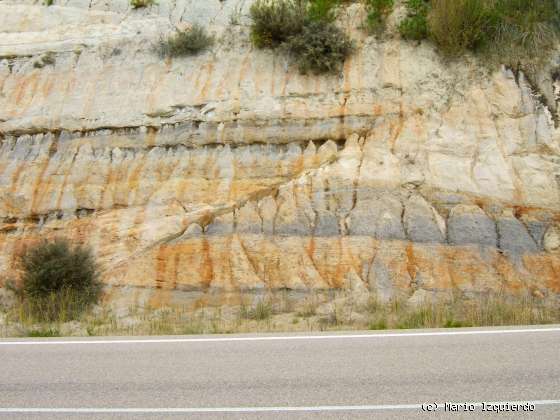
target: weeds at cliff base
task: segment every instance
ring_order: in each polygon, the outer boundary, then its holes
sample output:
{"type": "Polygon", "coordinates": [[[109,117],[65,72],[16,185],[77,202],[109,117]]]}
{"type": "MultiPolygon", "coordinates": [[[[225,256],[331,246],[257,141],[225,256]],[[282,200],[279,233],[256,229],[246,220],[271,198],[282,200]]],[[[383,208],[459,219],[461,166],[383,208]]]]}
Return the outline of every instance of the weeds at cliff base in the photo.
{"type": "Polygon", "coordinates": [[[89,307],[99,299],[101,291],[98,268],[91,251],[87,248],[79,246],[71,246],[66,239],[56,239],[51,242],[44,241],[27,249],[20,259],[20,263],[23,273],[20,286],[11,285],[20,300],[18,307],[20,318],[35,318],[41,321],[53,321],[60,320],[65,321],[78,318],[89,307]]]}
{"type": "Polygon", "coordinates": [[[253,307],[249,307],[242,305],[240,309],[240,318],[260,321],[269,319],[273,314],[273,310],[272,305],[270,302],[263,300],[259,300],[253,307]]]}
{"type": "Polygon", "coordinates": [[[456,297],[412,304],[405,298],[395,298],[388,301],[380,301],[373,295],[365,303],[357,304],[353,296],[342,291],[334,293],[314,293],[306,298],[293,299],[287,294],[273,294],[250,304],[242,302],[236,306],[194,308],[190,306],[166,307],[162,308],[132,307],[127,314],[118,316],[109,308],[81,313],[78,324],[73,320],[67,327],[68,316],[62,316],[50,322],[39,322],[35,316],[31,317],[21,302],[7,312],[2,334],[12,334],[27,336],[57,336],[72,331],[76,334],[93,336],[114,335],[160,335],[269,332],[408,329],[532,325],[560,323],[560,303],[556,300],[545,300],[528,296],[482,295],[469,298],[456,297]]]}
{"type": "Polygon", "coordinates": [[[30,330],[27,334],[28,337],[58,337],[60,336],[60,332],[55,328],[50,327],[52,328],[38,329],[34,329],[30,330]]]}

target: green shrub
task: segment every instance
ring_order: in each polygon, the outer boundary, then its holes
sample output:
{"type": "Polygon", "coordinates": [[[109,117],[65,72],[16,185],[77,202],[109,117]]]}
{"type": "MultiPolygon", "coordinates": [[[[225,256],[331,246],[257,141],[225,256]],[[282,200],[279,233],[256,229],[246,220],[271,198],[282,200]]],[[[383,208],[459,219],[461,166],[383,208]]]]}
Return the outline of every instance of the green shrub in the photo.
{"type": "Polygon", "coordinates": [[[399,24],[399,32],[403,38],[413,40],[421,40],[428,37],[428,27],[427,16],[429,9],[429,0],[407,0],[406,5],[408,13],[406,18],[399,24]]]}
{"type": "Polygon", "coordinates": [[[297,64],[301,73],[305,74],[311,71],[316,74],[337,72],[342,64],[352,51],[352,43],[343,31],[333,24],[329,23],[317,22],[311,21],[305,25],[301,33],[291,36],[285,44],[285,48],[297,64]]]}
{"type": "Polygon", "coordinates": [[[555,0],[495,0],[490,14],[492,23],[490,30],[492,44],[498,48],[491,48],[492,53],[499,52],[498,56],[503,64],[514,66],[521,63],[522,67],[527,66],[532,67],[547,59],[559,39],[560,29],[560,10],[558,10],[560,3],[555,0]]]}
{"type": "Polygon", "coordinates": [[[27,336],[30,337],[59,337],[60,333],[57,329],[53,328],[49,328],[45,329],[36,329],[29,331],[28,330],[27,336]]]}
{"type": "Polygon", "coordinates": [[[208,34],[204,28],[197,24],[186,30],[178,32],[166,40],[160,42],[160,51],[162,56],[176,57],[181,56],[195,55],[212,46],[214,42],[214,38],[208,34]]]}
{"type": "Polygon", "coordinates": [[[273,313],[272,307],[269,302],[259,301],[253,310],[252,310],[250,315],[251,319],[260,320],[265,320],[271,317],[273,313]]]}
{"type": "Polygon", "coordinates": [[[240,309],[240,318],[260,321],[269,319],[273,314],[273,309],[271,304],[267,301],[263,300],[259,300],[256,305],[252,308],[248,308],[243,305],[240,309]]]}
{"type": "Polygon", "coordinates": [[[257,0],[252,6],[250,10],[252,20],[251,35],[254,45],[260,48],[280,48],[291,56],[301,72],[306,73],[310,71],[317,74],[329,72],[336,72],[352,50],[352,43],[345,33],[334,25],[335,10],[340,0],[257,0]]]}
{"type": "Polygon", "coordinates": [[[21,294],[33,313],[43,320],[50,320],[59,319],[61,314],[64,320],[75,318],[91,304],[98,300],[101,289],[101,285],[98,280],[98,269],[90,250],[77,246],[72,248],[67,240],[58,239],[52,242],[43,242],[29,249],[21,258],[21,263],[23,271],[21,294]]]}
{"type": "Polygon", "coordinates": [[[336,9],[340,2],[340,0],[310,0],[309,4],[306,11],[307,15],[311,20],[318,21],[322,21],[333,22],[336,18],[336,9]]]}
{"type": "Polygon", "coordinates": [[[251,37],[255,46],[259,48],[275,48],[279,46],[291,36],[301,32],[307,18],[306,9],[306,3],[296,0],[256,0],[250,8],[250,15],[252,20],[251,33],[251,37]]]}
{"type": "Polygon", "coordinates": [[[250,15],[253,22],[251,29],[251,35],[254,45],[260,48],[274,48],[279,46],[291,36],[296,35],[302,31],[304,26],[311,21],[328,23],[333,22],[336,18],[336,9],[341,0],[258,0],[251,6],[250,15]]]}
{"type": "Polygon", "coordinates": [[[394,4],[394,0],[365,0],[365,4],[367,13],[367,27],[371,32],[378,31],[384,27],[385,21],[387,17],[391,12],[393,8],[394,4]]]}
{"type": "Polygon", "coordinates": [[[387,321],[385,318],[381,318],[381,319],[376,320],[369,323],[368,325],[368,329],[371,330],[383,330],[387,329],[387,321]]]}
{"type": "Polygon", "coordinates": [[[435,43],[437,44],[441,51],[448,55],[457,55],[469,49],[474,50],[478,48],[486,40],[491,23],[491,16],[489,12],[488,2],[485,0],[432,0],[432,7],[428,18],[430,34],[435,43]]]}
{"type": "Polygon", "coordinates": [[[156,4],[158,3],[154,0],[130,0],[130,4],[134,9],[148,7],[156,4]]]}
{"type": "Polygon", "coordinates": [[[489,61],[525,69],[530,71],[547,59],[559,39],[560,29],[560,16],[559,5],[556,0],[431,0],[428,13],[428,32],[441,51],[449,56],[458,55],[468,50],[483,53],[489,61]]]}
{"type": "Polygon", "coordinates": [[[407,16],[399,25],[399,31],[401,35],[404,39],[415,40],[422,40],[427,38],[428,34],[428,27],[426,17],[421,15],[407,16]]]}

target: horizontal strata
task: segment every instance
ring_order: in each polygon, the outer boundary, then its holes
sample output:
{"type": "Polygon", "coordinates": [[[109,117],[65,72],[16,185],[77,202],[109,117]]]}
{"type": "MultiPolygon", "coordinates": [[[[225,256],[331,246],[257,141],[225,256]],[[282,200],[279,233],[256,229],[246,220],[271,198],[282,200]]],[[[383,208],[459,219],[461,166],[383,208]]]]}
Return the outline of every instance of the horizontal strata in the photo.
{"type": "MultiPolygon", "coordinates": [[[[214,148],[187,148],[183,146],[138,148],[93,148],[90,142],[81,142],[81,138],[56,141],[53,136],[28,136],[2,144],[0,165],[4,194],[2,218],[15,231],[19,222],[35,222],[41,225],[53,219],[69,220],[113,209],[166,206],[178,202],[187,214],[206,209],[211,215],[211,223],[203,226],[205,233],[243,233],[248,226],[251,233],[325,236],[343,234],[372,236],[381,239],[411,240],[417,242],[477,243],[490,246],[508,242],[508,236],[518,237],[522,249],[542,249],[543,233],[559,219],[556,207],[529,207],[516,202],[439,189],[426,181],[423,167],[415,162],[388,161],[392,154],[377,150],[374,136],[367,139],[352,136],[343,148],[331,141],[311,142],[304,147],[297,143],[286,145],[221,146],[214,148]],[[17,200],[27,188],[32,198],[18,206],[17,200]],[[363,169],[374,165],[388,172],[375,174],[363,169]],[[244,213],[260,215],[251,221],[242,221],[244,213]],[[265,206],[268,220],[263,216],[265,206]]],[[[514,245],[503,245],[505,249],[514,245]]]]}
{"type": "MultiPolygon", "coordinates": [[[[176,214],[156,214],[145,224],[119,216],[120,231],[112,225],[110,215],[101,216],[93,222],[86,219],[62,224],[54,222],[37,233],[32,230],[17,236],[3,235],[0,244],[2,255],[16,255],[39,238],[54,237],[63,229],[72,239],[89,243],[97,249],[108,290],[118,295],[127,290],[132,293],[139,288],[145,290],[155,303],[178,302],[173,292],[200,292],[208,294],[273,290],[319,290],[342,288],[365,293],[369,291],[384,300],[397,296],[406,297],[420,290],[444,295],[453,291],[469,294],[493,292],[550,296],[560,292],[560,258],[558,253],[537,249],[536,243],[516,219],[498,221],[501,249],[488,244],[488,238],[494,233],[479,225],[474,237],[469,227],[473,226],[473,218],[449,219],[447,229],[463,236],[454,237],[461,243],[415,242],[355,234],[323,236],[251,233],[252,224],[238,226],[238,232],[218,233],[211,222],[204,233],[198,224],[190,224],[176,214]],[[126,229],[122,225],[127,219],[131,225],[126,229]],[[509,224],[515,228],[503,230],[509,224]]],[[[4,265],[17,268],[11,261],[4,265]]]]}
{"type": "MultiPolygon", "coordinates": [[[[158,299],[163,299],[161,290],[214,292],[271,289],[310,290],[332,288],[359,288],[374,292],[383,300],[398,295],[408,295],[419,289],[438,292],[454,289],[475,293],[498,291],[550,294],[558,292],[559,254],[558,213],[549,209],[511,207],[506,204],[449,192],[424,190],[420,185],[387,189],[364,184],[359,175],[366,159],[356,159],[356,149],[362,150],[368,142],[355,136],[349,139],[346,146],[323,164],[306,170],[292,179],[233,204],[189,209],[178,201],[93,212],[81,218],[51,218],[38,225],[16,220],[11,225],[13,230],[3,236],[2,255],[16,256],[39,236],[56,236],[62,230],[73,239],[93,245],[104,268],[104,280],[112,287],[131,286],[154,289],[158,299]]],[[[14,268],[14,260],[9,260],[6,265],[14,268]]]]}
{"type": "Polygon", "coordinates": [[[26,247],[41,237],[54,237],[61,234],[93,246],[104,269],[104,281],[112,287],[133,286],[153,289],[158,299],[172,299],[160,291],[237,291],[267,289],[313,289],[360,287],[386,298],[413,293],[417,289],[442,292],[449,288],[475,292],[495,291],[555,293],[558,268],[559,215],[555,208],[528,207],[477,195],[435,189],[426,181],[422,168],[406,160],[403,169],[389,151],[380,150],[376,134],[364,139],[352,135],[341,148],[333,142],[309,143],[304,149],[298,144],[208,148],[162,147],[123,149],[93,148],[97,143],[86,142],[77,148],[82,138],[70,138],[57,144],[54,152],[44,137],[25,137],[6,145],[5,178],[10,191],[18,193],[26,186],[35,185],[35,207],[5,207],[19,210],[6,217],[2,228],[1,247],[7,273],[17,267],[16,259],[26,247]],[[95,201],[68,201],[71,205],[62,206],[62,197],[87,197],[113,197],[105,209],[95,201]],[[97,186],[89,180],[103,171],[103,155],[107,164],[107,178],[97,186]],[[48,198],[47,212],[37,219],[37,204],[48,198]],[[391,256],[374,264],[372,258],[385,252],[391,256]],[[467,266],[458,272],[456,259],[462,259],[467,266]],[[375,165],[387,172],[363,169],[375,165]],[[411,252],[425,257],[411,260],[411,252]],[[38,164],[44,155],[43,170],[38,164]]]}
{"type": "MultiPolygon", "coordinates": [[[[331,237],[362,236],[383,240],[393,240],[454,245],[466,245],[470,244],[496,248],[510,255],[536,253],[551,249],[549,245],[556,234],[556,227],[560,219],[560,214],[536,209],[507,208],[495,203],[494,210],[499,210],[499,214],[489,215],[476,204],[438,204],[441,213],[418,192],[403,191],[400,195],[383,190],[369,191],[367,199],[359,199],[347,209],[321,207],[330,200],[344,200],[344,195],[322,191],[315,194],[330,195],[325,202],[311,201],[305,185],[300,184],[261,192],[264,198],[251,200],[241,204],[213,208],[205,207],[188,211],[178,202],[168,205],[153,206],[154,215],[175,207],[183,210],[185,219],[189,222],[185,228],[181,227],[181,237],[187,230],[190,236],[214,236],[256,234],[271,236],[331,237]],[[301,207],[296,206],[296,200],[301,207]]],[[[55,212],[24,219],[3,218],[2,233],[14,236],[27,232],[35,234],[48,233],[66,224],[70,227],[81,224],[102,223],[106,219],[131,217],[125,213],[140,213],[141,206],[127,209],[100,211],[79,208],[74,214],[55,212]]],[[[363,195],[364,191],[359,189],[358,194],[363,195]]]]}

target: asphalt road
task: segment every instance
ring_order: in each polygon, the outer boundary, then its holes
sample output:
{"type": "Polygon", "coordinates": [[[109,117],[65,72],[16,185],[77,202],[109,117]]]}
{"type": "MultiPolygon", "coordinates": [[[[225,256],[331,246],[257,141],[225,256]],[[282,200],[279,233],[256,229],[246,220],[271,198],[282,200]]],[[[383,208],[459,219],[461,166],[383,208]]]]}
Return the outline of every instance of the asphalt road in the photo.
{"type": "Polygon", "coordinates": [[[82,340],[51,339],[23,341],[0,341],[0,418],[176,418],[277,419],[291,418],[333,419],[356,418],[507,418],[548,419],[560,418],[560,326],[548,326],[545,330],[505,329],[417,331],[324,335],[174,337],[138,339],[107,338],[82,340]],[[440,406],[436,412],[422,411],[422,404],[452,402],[513,402],[535,402],[534,412],[508,413],[483,412],[479,404],[473,412],[450,413],[440,406]]]}

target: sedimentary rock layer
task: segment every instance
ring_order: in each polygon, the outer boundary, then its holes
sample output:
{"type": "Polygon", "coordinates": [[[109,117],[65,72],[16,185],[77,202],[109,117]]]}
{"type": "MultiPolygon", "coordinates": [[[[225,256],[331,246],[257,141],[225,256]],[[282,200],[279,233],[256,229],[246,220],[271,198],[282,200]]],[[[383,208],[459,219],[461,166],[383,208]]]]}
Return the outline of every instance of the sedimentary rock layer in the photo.
{"type": "Polygon", "coordinates": [[[356,51],[338,76],[300,75],[285,57],[250,47],[246,14],[251,1],[165,2],[145,10],[131,11],[125,2],[62,2],[48,8],[25,2],[0,3],[0,271],[3,278],[18,277],[17,257],[31,244],[44,237],[65,236],[93,247],[109,291],[127,287],[147,290],[148,295],[173,299],[173,291],[230,292],[285,288],[301,290],[343,288],[374,291],[382,299],[423,290],[445,293],[498,291],[552,295],[560,292],[560,135],[555,104],[541,100],[535,86],[522,75],[504,68],[490,72],[473,59],[444,63],[429,43],[411,44],[390,35],[382,40],[367,36],[358,29],[364,13],[357,4],[347,8],[339,22],[356,41],[356,51]],[[154,49],[159,39],[179,26],[195,22],[203,23],[220,38],[213,50],[194,57],[162,59],[154,49]]]}

